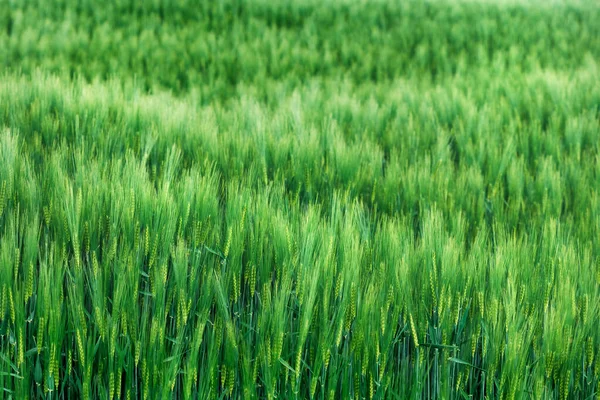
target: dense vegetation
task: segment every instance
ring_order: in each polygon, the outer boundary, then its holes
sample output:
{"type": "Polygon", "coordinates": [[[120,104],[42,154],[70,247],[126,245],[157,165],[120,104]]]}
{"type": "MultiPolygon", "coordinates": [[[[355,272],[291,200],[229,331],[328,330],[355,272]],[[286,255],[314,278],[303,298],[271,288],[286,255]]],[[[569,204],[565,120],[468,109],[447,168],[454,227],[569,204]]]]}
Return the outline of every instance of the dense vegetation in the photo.
{"type": "Polygon", "coordinates": [[[547,4],[440,0],[421,2],[313,0],[137,1],[16,0],[0,3],[0,308],[0,398],[166,399],[171,398],[303,398],[596,399],[600,390],[600,4],[593,2],[547,4]]]}

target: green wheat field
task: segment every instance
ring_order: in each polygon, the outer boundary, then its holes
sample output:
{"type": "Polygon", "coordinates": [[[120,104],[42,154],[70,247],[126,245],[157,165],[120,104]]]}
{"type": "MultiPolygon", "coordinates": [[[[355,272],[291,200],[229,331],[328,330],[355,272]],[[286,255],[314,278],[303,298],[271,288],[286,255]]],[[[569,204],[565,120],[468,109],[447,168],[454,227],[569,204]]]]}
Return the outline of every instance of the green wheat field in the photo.
{"type": "Polygon", "coordinates": [[[0,0],[0,399],[569,399],[600,399],[600,3],[596,1],[488,0],[105,0],[0,0]]]}

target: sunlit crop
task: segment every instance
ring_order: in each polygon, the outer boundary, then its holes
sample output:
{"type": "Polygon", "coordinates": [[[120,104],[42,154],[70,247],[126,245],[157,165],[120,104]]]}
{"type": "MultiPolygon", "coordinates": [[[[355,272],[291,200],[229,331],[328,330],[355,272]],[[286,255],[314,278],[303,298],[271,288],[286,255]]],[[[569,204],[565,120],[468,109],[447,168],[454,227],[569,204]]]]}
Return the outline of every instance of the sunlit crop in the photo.
{"type": "Polygon", "coordinates": [[[298,0],[153,1],[19,0],[0,3],[0,398],[101,399],[593,399],[600,391],[600,8],[597,2],[485,1],[298,0]]]}

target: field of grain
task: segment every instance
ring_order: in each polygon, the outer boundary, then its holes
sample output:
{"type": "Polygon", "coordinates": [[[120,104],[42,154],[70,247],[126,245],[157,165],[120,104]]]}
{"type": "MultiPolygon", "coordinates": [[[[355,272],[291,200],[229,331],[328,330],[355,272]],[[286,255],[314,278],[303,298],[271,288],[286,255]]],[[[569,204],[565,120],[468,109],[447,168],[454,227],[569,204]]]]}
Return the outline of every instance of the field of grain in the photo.
{"type": "Polygon", "coordinates": [[[0,3],[0,399],[600,399],[600,3],[595,1],[357,0],[206,0],[106,0],[7,0],[0,3]]]}

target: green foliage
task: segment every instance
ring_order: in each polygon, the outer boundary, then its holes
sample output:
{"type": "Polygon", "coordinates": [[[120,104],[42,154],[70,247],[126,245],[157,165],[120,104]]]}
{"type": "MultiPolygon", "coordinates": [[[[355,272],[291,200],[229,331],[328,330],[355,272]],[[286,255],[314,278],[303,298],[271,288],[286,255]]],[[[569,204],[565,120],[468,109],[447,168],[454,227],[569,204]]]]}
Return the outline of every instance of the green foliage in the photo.
{"type": "Polygon", "coordinates": [[[493,3],[464,1],[392,2],[228,0],[224,2],[158,1],[44,1],[20,0],[0,6],[0,162],[0,397],[126,399],[213,398],[440,398],[444,399],[593,398],[600,391],[600,64],[600,7],[596,4],[493,3]]]}

